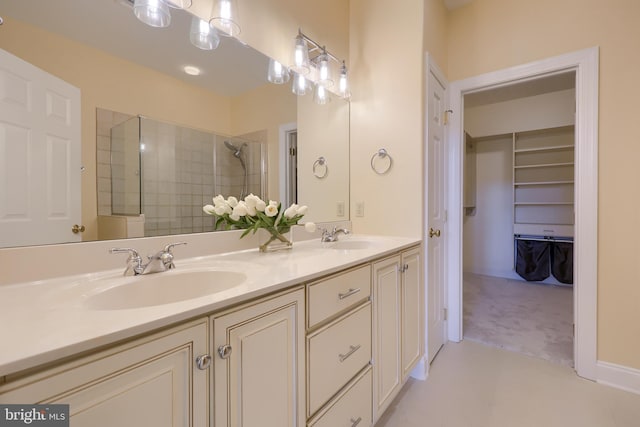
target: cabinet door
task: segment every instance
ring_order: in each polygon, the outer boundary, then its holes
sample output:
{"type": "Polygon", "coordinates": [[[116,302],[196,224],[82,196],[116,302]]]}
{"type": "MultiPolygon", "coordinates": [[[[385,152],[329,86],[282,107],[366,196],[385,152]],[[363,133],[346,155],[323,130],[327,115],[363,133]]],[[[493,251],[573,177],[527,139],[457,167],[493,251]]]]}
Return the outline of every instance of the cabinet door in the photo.
{"type": "Polygon", "coordinates": [[[401,296],[401,283],[399,270],[400,264],[400,256],[395,256],[374,264],[374,277],[373,281],[374,291],[373,301],[374,305],[374,355],[373,359],[374,371],[374,419],[377,419],[391,402],[401,387],[401,318],[400,314],[401,296]]]}
{"type": "Polygon", "coordinates": [[[194,363],[196,357],[207,353],[207,321],[204,319],[196,324],[160,334],[84,358],[0,387],[0,403],[53,403],[70,405],[70,424],[75,427],[150,426],[188,426],[205,427],[208,423],[208,410],[209,370],[199,370],[194,363]]]}
{"type": "Polygon", "coordinates": [[[293,292],[266,300],[222,315],[213,319],[214,342],[214,397],[213,420],[215,427],[291,427],[304,425],[304,290],[293,292]]]}
{"type": "Polygon", "coordinates": [[[401,307],[402,319],[402,365],[403,381],[407,378],[409,374],[422,355],[423,349],[424,302],[421,261],[421,252],[419,248],[415,248],[402,253],[402,303],[401,307]]]}

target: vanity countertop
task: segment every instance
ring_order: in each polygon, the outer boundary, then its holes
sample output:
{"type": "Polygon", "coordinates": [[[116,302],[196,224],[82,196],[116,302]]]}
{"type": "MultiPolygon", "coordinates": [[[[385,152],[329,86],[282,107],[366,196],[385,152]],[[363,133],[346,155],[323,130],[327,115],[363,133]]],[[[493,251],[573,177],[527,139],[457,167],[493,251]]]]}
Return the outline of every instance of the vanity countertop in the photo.
{"type": "Polygon", "coordinates": [[[114,309],[97,309],[87,307],[87,300],[122,279],[122,269],[23,283],[0,286],[0,342],[2,346],[0,353],[0,377],[31,368],[119,341],[185,320],[215,312],[238,303],[299,284],[348,268],[420,243],[418,238],[352,235],[341,242],[355,242],[364,240],[369,243],[366,247],[353,246],[356,249],[336,249],[315,239],[296,243],[292,250],[262,254],[255,249],[187,259],[176,258],[177,269],[155,275],[178,274],[183,271],[203,269],[237,271],[246,274],[246,280],[240,285],[206,296],[173,303],[138,308],[114,309]]]}

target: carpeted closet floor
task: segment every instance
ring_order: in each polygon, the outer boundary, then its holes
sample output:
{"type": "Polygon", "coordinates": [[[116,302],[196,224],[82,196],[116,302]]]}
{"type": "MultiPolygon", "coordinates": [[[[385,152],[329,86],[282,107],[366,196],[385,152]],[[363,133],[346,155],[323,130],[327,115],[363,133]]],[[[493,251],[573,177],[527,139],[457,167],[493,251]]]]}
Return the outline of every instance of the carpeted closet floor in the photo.
{"type": "Polygon", "coordinates": [[[474,341],[567,365],[573,367],[573,289],[568,287],[538,284],[529,282],[464,273],[464,339],[474,341]]]}

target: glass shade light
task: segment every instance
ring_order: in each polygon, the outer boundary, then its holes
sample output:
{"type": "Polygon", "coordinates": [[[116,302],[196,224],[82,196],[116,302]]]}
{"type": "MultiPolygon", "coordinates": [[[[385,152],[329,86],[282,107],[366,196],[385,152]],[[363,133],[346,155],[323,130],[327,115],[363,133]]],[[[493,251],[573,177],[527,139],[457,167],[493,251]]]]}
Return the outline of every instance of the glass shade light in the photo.
{"type": "Polygon", "coordinates": [[[323,84],[318,83],[315,88],[314,95],[314,101],[315,103],[320,105],[324,105],[330,102],[331,100],[329,93],[325,86],[321,85],[323,84]]]}
{"type": "Polygon", "coordinates": [[[214,0],[210,19],[209,23],[221,31],[222,31],[223,35],[231,37],[235,37],[242,31],[238,22],[238,13],[236,4],[236,0],[214,0]]]}
{"type": "Polygon", "coordinates": [[[279,62],[271,58],[269,62],[268,75],[268,81],[272,83],[279,84],[283,84],[289,81],[290,75],[288,69],[279,62]]]}
{"type": "Polygon", "coordinates": [[[351,94],[349,88],[347,70],[344,60],[341,66],[339,79],[338,86],[338,92],[341,97],[346,99],[350,98],[351,94]]]}
{"type": "Polygon", "coordinates": [[[164,0],[135,0],[133,8],[134,14],[139,20],[152,27],[169,27],[171,20],[171,16],[169,8],[167,4],[164,0]]]}
{"type": "Polygon", "coordinates": [[[220,39],[215,28],[207,22],[193,15],[190,30],[190,40],[193,45],[203,50],[214,50],[220,45],[220,39]]]}
{"type": "Polygon", "coordinates": [[[295,94],[301,96],[306,94],[309,86],[307,80],[304,75],[296,73],[293,78],[292,91],[295,94]]]}
{"type": "Polygon", "coordinates": [[[310,72],[310,67],[309,54],[307,44],[302,35],[300,33],[295,40],[293,63],[290,67],[291,70],[296,72],[296,73],[305,75],[310,72]]]}
{"type": "Polygon", "coordinates": [[[333,85],[333,81],[331,77],[329,63],[329,57],[326,52],[323,52],[318,58],[317,66],[318,70],[318,82],[325,87],[329,87],[333,85]]]}
{"type": "Polygon", "coordinates": [[[192,0],[165,0],[167,3],[169,7],[176,9],[187,9],[191,7],[192,5],[192,0]]]}

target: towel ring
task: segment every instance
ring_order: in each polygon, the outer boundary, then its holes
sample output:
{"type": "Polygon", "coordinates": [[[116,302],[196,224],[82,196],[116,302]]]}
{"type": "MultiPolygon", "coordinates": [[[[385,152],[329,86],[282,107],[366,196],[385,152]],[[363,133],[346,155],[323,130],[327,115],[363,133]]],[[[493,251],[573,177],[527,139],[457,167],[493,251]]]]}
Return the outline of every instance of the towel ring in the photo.
{"type": "Polygon", "coordinates": [[[374,172],[380,175],[386,174],[391,168],[393,163],[393,159],[384,148],[381,148],[372,156],[371,161],[371,167],[374,172]],[[388,163],[386,167],[382,168],[377,168],[375,164],[376,157],[383,159],[388,158],[388,163]]]}
{"type": "Polygon", "coordinates": [[[326,177],[328,173],[328,167],[327,162],[325,157],[321,156],[313,163],[313,168],[312,168],[314,176],[319,179],[322,179],[326,177]]]}

